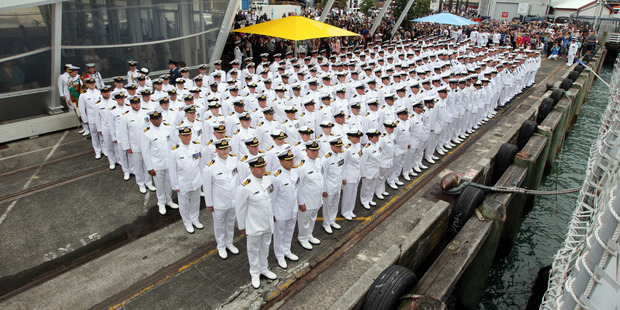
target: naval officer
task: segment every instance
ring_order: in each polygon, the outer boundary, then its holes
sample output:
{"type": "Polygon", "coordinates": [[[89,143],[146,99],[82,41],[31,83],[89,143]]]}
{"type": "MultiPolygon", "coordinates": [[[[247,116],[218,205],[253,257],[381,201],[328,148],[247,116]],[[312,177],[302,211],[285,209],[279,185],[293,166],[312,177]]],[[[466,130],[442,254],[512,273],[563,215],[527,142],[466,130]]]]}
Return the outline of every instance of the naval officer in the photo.
{"type": "Polygon", "coordinates": [[[202,168],[204,165],[201,152],[201,143],[197,141],[192,141],[192,130],[190,126],[177,126],[178,136],[181,142],[173,147],[169,156],[169,161],[168,165],[169,169],[172,190],[178,193],[179,209],[182,220],[187,232],[193,235],[194,231],[194,226],[199,229],[205,228],[199,221],[199,214],[200,198],[202,182],[202,168]]]}
{"type": "Polygon", "coordinates": [[[255,156],[246,160],[250,167],[251,175],[243,181],[236,191],[235,198],[236,212],[239,230],[246,235],[248,258],[250,267],[251,283],[254,288],[260,288],[260,275],[272,280],[277,278],[276,274],[268,270],[268,263],[267,259],[269,252],[269,247],[274,226],[271,197],[273,188],[271,176],[266,175],[266,162],[262,156],[255,156]]]}
{"type": "Polygon", "coordinates": [[[212,212],[213,217],[214,235],[217,243],[218,253],[222,259],[227,259],[227,250],[236,255],[240,252],[233,244],[235,217],[235,209],[231,197],[234,197],[238,184],[238,174],[243,167],[241,162],[232,154],[230,154],[230,145],[228,139],[223,139],[213,142],[217,156],[204,167],[203,176],[203,180],[204,198],[207,210],[212,212]]]}
{"type": "Polygon", "coordinates": [[[274,251],[278,264],[281,268],[286,269],[287,265],[286,259],[293,261],[297,261],[298,257],[291,252],[291,243],[296,224],[298,205],[297,200],[299,180],[298,172],[294,163],[295,156],[291,149],[280,151],[277,155],[281,168],[274,173],[273,182],[274,189],[272,196],[273,211],[275,219],[275,227],[273,235],[274,245],[274,251]]]}

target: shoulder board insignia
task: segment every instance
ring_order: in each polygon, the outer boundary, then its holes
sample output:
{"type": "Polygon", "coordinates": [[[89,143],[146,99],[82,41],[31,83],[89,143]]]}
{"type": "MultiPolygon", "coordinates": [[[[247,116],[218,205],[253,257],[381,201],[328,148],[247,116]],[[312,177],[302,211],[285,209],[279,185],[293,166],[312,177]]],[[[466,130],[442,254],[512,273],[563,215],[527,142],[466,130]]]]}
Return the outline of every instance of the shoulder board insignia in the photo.
{"type": "Polygon", "coordinates": [[[207,166],[211,166],[214,162],[214,160],[211,160],[208,164],[207,162],[207,166]]]}
{"type": "Polygon", "coordinates": [[[367,148],[369,148],[370,147],[370,143],[365,146],[367,148]]]}
{"type": "Polygon", "coordinates": [[[151,128],[149,127],[148,127],[143,130],[145,132],[146,132],[151,128]]]}
{"type": "Polygon", "coordinates": [[[351,144],[350,143],[346,145],[347,150],[349,147],[350,149],[351,144]]]}
{"type": "Polygon", "coordinates": [[[149,110],[146,108],[142,108],[142,110],[149,110]]]}
{"type": "Polygon", "coordinates": [[[303,117],[305,114],[305,112],[304,112],[299,116],[303,117]]]}
{"type": "Polygon", "coordinates": [[[322,136],[322,134],[318,136],[317,139],[321,138],[322,136]]]}
{"type": "Polygon", "coordinates": [[[114,106],[110,108],[110,110],[114,110],[117,106],[114,106]]]}
{"type": "Polygon", "coordinates": [[[209,116],[205,119],[207,120],[211,119],[212,116],[209,116]]]}
{"type": "Polygon", "coordinates": [[[287,123],[288,121],[288,119],[284,121],[283,124],[287,123]]]}
{"type": "Polygon", "coordinates": [[[211,144],[213,140],[209,140],[206,144],[206,145],[210,145],[211,144]]]}
{"type": "Polygon", "coordinates": [[[179,144],[178,144],[174,146],[173,145],[172,150],[173,150],[177,149],[179,146],[179,144]]]}
{"type": "Polygon", "coordinates": [[[332,156],[331,152],[329,152],[325,154],[325,158],[328,158],[332,156]]]}
{"type": "Polygon", "coordinates": [[[301,145],[299,144],[302,142],[299,142],[295,143],[295,146],[301,145]]]}
{"type": "Polygon", "coordinates": [[[261,150],[260,152],[259,150],[259,153],[263,153],[265,152],[261,150]]]}
{"type": "Polygon", "coordinates": [[[271,175],[272,174],[268,171],[266,171],[265,174],[265,175],[269,176],[267,175],[271,175]]]}
{"type": "Polygon", "coordinates": [[[123,111],[123,115],[127,114],[128,112],[129,114],[129,111],[125,111],[124,113],[123,111]]]}
{"type": "Polygon", "coordinates": [[[369,116],[370,114],[368,111],[365,116],[369,116]]]}
{"type": "Polygon", "coordinates": [[[305,160],[301,160],[299,164],[298,163],[298,167],[304,166],[303,165],[305,162],[305,160]]]}
{"type": "Polygon", "coordinates": [[[179,122],[178,126],[182,125],[183,124],[182,120],[181,122],[179,122]]]}
{"type": "Polygon", "coordinates": [[[246,179],[242,184],[243,186],[247,186],[251,181],[251,179],[246,179]]]}
{"type": "Polygon", "coordinates": [[[381,136],[381,137],[385,137],[386,135],[384,132],[381,136]]]}
{"type": "Polygon", "coordinates": [[[198,141],[191,141],[195,144],[200,144],[200,142],[198,141]]]}
{"type": "Polygon", "coordinates": [[[238,154],[230,153],[229,156],[236,157],[237,155],[238,154]]]}
{"type": "Polygon", "coordinates": [[[224,136],[227,138],[231,138],[231,137],[227,135],[228,136],[224,136]]]}
{"type": "Polygon", "coordinates": [[[242,161],[242,162],[246,160],[247,159],[247,155],[246,155],[239,160],[242,161]]]}
{"type": "Polygon", "coordinates": [[[238,134],[240,130],[239,129],[234,133],[237,134],[238,134]]]}
{"type": "Polygon", "coordinates": [[[278,169],[274,174],[274,176],[279,176],[281,172],[281,169],[278,169]]]}
{"type": "Polygon", "coordinates": [[[171,126],[171,125],[167,123],[163,123],[163,125],[167,126],[171,126]]]}
{"type": "Polygon", "coordinates": [[[228,115],[231,116],[235,115],[234,114],[234,112],[232,112],[228,115]]]}
{"type": "Polygon", "coordinates": [[[268,148],[268,151],[272,149],[273,149],[273,144],[272,146],[268,148]]]}
{"type": "Polygon", "coordinates": [[[262,126],[264,123],[265,122],[261,122],[261,124],[260,122],[258,126],[262,126]]]}

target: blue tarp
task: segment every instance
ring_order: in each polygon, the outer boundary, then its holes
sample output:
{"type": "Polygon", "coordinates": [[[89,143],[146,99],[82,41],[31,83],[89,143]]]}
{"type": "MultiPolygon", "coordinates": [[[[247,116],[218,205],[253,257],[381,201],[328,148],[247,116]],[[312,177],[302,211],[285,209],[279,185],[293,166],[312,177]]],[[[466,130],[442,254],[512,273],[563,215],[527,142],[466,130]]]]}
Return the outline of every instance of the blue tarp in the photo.
{"type": "Polygon", "coordinates": [[[423,22],[434,23],[445,24],[456,25],[460,26],[478,24],[475,22],[467,19],[450,13],[440,13],[438,14],[432,15],[412,20],[414,22],[423,22]]]}

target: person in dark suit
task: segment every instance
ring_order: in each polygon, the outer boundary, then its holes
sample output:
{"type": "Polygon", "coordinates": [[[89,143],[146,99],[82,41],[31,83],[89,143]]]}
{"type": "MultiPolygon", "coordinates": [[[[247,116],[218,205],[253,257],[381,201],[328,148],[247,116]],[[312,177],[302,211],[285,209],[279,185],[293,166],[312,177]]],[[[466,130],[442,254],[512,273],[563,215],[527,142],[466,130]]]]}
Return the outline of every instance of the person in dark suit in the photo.
{"type": "Polygon", "coordinates": [[[169,81],[170,84],[175,85],[176,81],[176,79],[182,77],[180,72],[177,66],[178,64],[178,62],[172,59],[169,59],[168,65],[170,69],[170,77],[169,81]]]}

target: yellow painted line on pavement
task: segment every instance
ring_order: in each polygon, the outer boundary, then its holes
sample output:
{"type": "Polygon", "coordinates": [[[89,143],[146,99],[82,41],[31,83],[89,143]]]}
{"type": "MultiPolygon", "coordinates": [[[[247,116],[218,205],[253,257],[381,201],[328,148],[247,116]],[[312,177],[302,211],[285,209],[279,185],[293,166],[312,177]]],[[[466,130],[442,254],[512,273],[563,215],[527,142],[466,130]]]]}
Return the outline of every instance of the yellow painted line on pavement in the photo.
{"type": "MultiPolygon", "coordinates": [[[[203,260],[217,251],[217,248],[216,248],[209,251],[208,253],[204,254],[198,258],[187,264],[178,268],[178,269],[162,278],[156,281],[120,302],[108,308],[110,310],[114,310],[119,308],[123,306],[128,302],[137,297],[149,291],[165,281],[170,278],[187,269],[192,267],[203,260]]],[[[243,234],[235,238],[234,242],[241,240],[245,235],[243,234]]]]}

